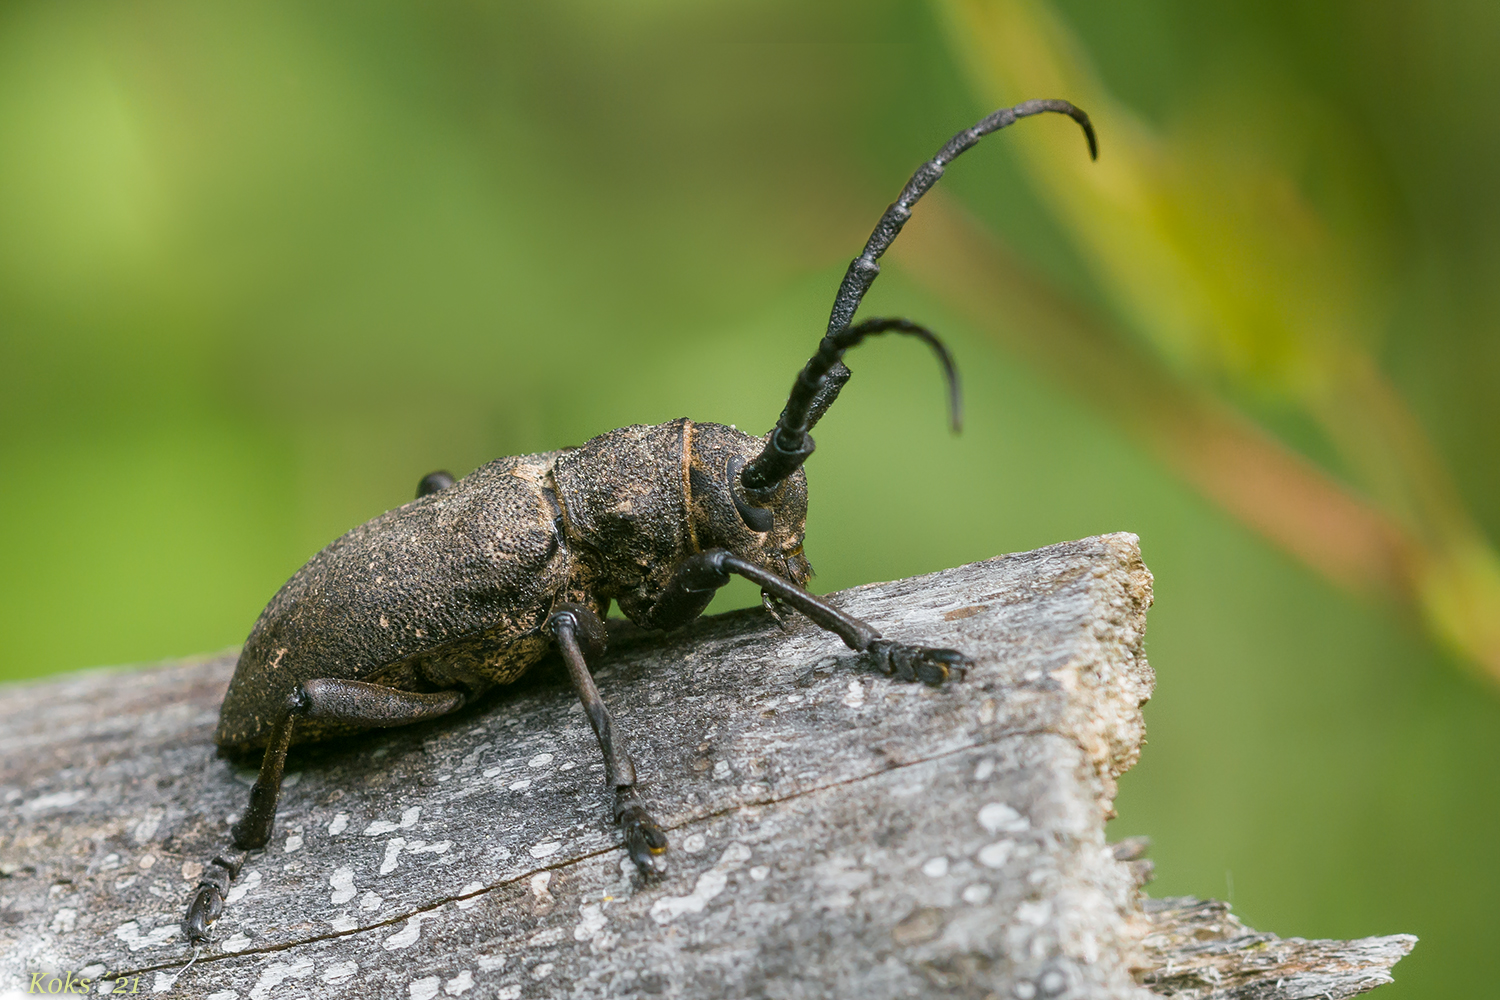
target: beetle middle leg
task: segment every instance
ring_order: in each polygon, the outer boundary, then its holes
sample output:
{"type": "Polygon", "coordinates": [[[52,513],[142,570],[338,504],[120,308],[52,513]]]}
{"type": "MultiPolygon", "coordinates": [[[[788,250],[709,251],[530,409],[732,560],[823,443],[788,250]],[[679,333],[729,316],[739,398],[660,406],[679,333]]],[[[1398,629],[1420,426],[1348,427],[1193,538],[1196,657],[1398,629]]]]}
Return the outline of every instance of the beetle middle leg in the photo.
{"type": "Polygon", "coordinates": [[[568,668],[570,678],[594,730],[604,757],[607,784],[615,793],[614,818],[622,830],[628,854],[643,874],[663,874],[666,868],[663,856],[668,846],[667,837],[641,801],[636,790],[636,773],[622,736],[616,732],[613,721],[588,670],[580,640],[593,651],[603,651],[606,635],[605,625],[592,610],[576,604],[563,603],[550,615],[546,626],[556,639],[568,668]]]}
{"type": "Polygon", "coordinates": [[[416,494],[418,499],[431,494],[439,492],[454,485],[457,480],[451,473],[445,470],[436,470],[423,477],[419,482],[416,494]]]}
{"type": "Polygon", "coordinates": [[[272,728],[246,813],[230,828],[234,850],[216,856],[204,869],[182,926],[185,936],[196,944],[208,940],[207,927],[221,914],[230,883],[237,875],[249,851],[264,847],[271,835],[288,751],[298,719],[353,723],[368,727],[393,727],[444,715],[462,706],[467,698],[459,691],[416,693],[356,680],[323,678],[305,681],[293,691],[272,728]]]}
{"type": "Polygon", "coordinates": [[[668,629],[688,622],[704,610],[717,589],[728,583],[731,573],[745,577],[762,588],[762,592],[800,612],[820,626],[840,636],[849,648],[869,655],[883,672],[908,681],[919,680],[936,687],[951,678],[962,679],[973,662],[958,650],[911,645],[886,639],[873,626],[836,608],[776,574],[721,549],[710,549],[683,559],[659,602],[652,608],[650,625],[668,629]]]}

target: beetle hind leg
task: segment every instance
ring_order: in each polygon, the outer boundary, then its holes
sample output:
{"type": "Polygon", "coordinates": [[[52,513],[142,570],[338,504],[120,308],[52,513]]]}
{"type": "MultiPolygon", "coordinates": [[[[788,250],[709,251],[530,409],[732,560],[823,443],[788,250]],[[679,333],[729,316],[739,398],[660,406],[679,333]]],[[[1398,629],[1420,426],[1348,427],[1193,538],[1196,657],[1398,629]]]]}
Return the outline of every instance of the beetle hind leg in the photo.
{"type": "Polygon", "coordinates": [[[370,727],[388,727],[412,723],[451,712],[465,703],[465,696],[457,691],[414,693],[367,682],[339,679],[313,679],[296,686],[272,728],[246,813],[230,829],[234,850],[216,856],[203,870],[181,927],[184,934],[195,946],[208,941],[208,927],[221,915],[231,882],[238,874],[250,850],[263,848],[271,837],[287,754],[297,720],[304,719],[355,723],[370,727]]]}
{"type": "Polygon", "coordinates": [[[555,638],[567,664],[571,680],[594,730],[604,757],[607,783],[615,792],[614,820],[621,827],[627,852],[643,875],[660,875],[666,872],[665,853],[669,844],[666,834],[647,810],[636,791],[636,773],[623,738],[617,731],[588,670],[580,640],[593,652],[602,652],[606,635],[605,625],[592,610],[575,604],[560,604],[547,621],[547,629],[555,638]]]}

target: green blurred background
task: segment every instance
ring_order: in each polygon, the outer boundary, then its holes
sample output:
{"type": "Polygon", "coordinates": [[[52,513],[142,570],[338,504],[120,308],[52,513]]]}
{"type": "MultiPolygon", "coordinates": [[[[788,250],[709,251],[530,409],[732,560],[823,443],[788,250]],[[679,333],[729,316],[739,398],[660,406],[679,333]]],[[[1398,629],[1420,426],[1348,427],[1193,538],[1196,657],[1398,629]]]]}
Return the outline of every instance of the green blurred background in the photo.
{"type": "MultiPolygon", "coordinates": [[[[766,429],[821,332],[839,275],[907,174],[953,133],[996,105],[1034,96],[1068,96],[1094,113],[1103,147],[1096,166],[1066,119],[1026,121],[966,154],[909,226],[864,312],[914,316],[943,331],[960,360],[968,403],[963,437],[945,432],[938,373],[920,344],[885,341],[850,358],[857,376],[817,435],[808,549],[825,591],[1106,531],[1136,531],[1157,581],[1147,646],[1159,679],[1143,762],[1123,781],[1112,836],[1150,834],[1159,871],[1152,893],[1228,896],[1248,923],[1287,936],[1422,935],[1385,997],[1487,994],[1500,888],[1500,635],[1493,539],[1500,535],[1500,121],[1500,7],[1476,0],[1442,4],[1037,0],[545,4],[8,3],[0,14],[0,679],[177,656],[237,644],[277,586],[328,539],[409,497],[424,472],[576,443],[615,426],[682,416],[766,429]]],[[[716,607],[752,601],[736,587],[716,607]]]]}

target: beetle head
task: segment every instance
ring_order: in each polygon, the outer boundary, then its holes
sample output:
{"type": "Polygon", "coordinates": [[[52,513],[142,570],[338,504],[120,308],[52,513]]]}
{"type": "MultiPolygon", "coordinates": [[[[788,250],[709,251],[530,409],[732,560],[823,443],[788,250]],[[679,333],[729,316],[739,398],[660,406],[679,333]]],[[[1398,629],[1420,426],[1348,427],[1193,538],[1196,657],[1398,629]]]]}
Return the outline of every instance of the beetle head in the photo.
{"type": "Polygon", "coordinates": [[[711,423],[693,423],[688,468],[688,505],[694,544],[698,550],[720,547],[800,585],[806,585],[813,572],[803,553],[807,507],[806,473],[799,469],[781,481],[767,498],[751,505],[739,482],[739,472],[766,446],[766,438],[753,436],[733,427],[711,423]]]}

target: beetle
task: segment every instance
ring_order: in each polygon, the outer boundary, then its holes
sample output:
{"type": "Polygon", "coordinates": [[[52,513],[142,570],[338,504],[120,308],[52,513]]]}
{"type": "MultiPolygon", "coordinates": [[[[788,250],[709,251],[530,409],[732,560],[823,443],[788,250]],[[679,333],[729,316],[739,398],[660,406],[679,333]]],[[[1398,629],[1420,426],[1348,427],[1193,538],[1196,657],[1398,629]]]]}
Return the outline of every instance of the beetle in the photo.
{"type": "Polygon", "coordinates": [[[953,159],[990,133],[1043,111],[1067,114],[1083,128],[1091,157],[1097,158],[1097,141],[1088,115],[1065,100],[1034,100],[996,111],[954,137],[914,173],[844,274],[820,347],[799,373],[775,427],[761,438],[725,425],[687,420],[613,430],[574,448],[495,460],[459,480],[442,471],[423,478],[416,499],[351,530],[316,555],[273,596],[247,638],[223,702],[215,742],[226,751],[264,750],[247,809],[231,829],[232,846],[204,867],[182,925],[189,942],[203,944],[248,853],[269,842],[288,746],[374,728],[402,725],[451,713],[493,687],[513,682],[556,647],[601,746],[613,811],[628,855],[644,875],[663,874],[667,837],[638,795],[636,769],[587,668],[605,647],[604,619],[612,601],[636,624],[657,630],[679,627],[698,617],[733,573],[759,585],[768,611],[797,610],[900,679],[937,685],[963,675],[971,660],[960,651],[897,643],[804,590],[812,571],[803,553],[808,494],[803,464],[815,448],[810,432],[851,376],[843,354],[869,336],[892,331],[918,337],[935,351],[946,375],[953,428],[959,429],[960,392],[952,358],[935,333],[907,319],[851,320],[879,271],[878,259],[896,238],[914,206],[953,159]]]}

